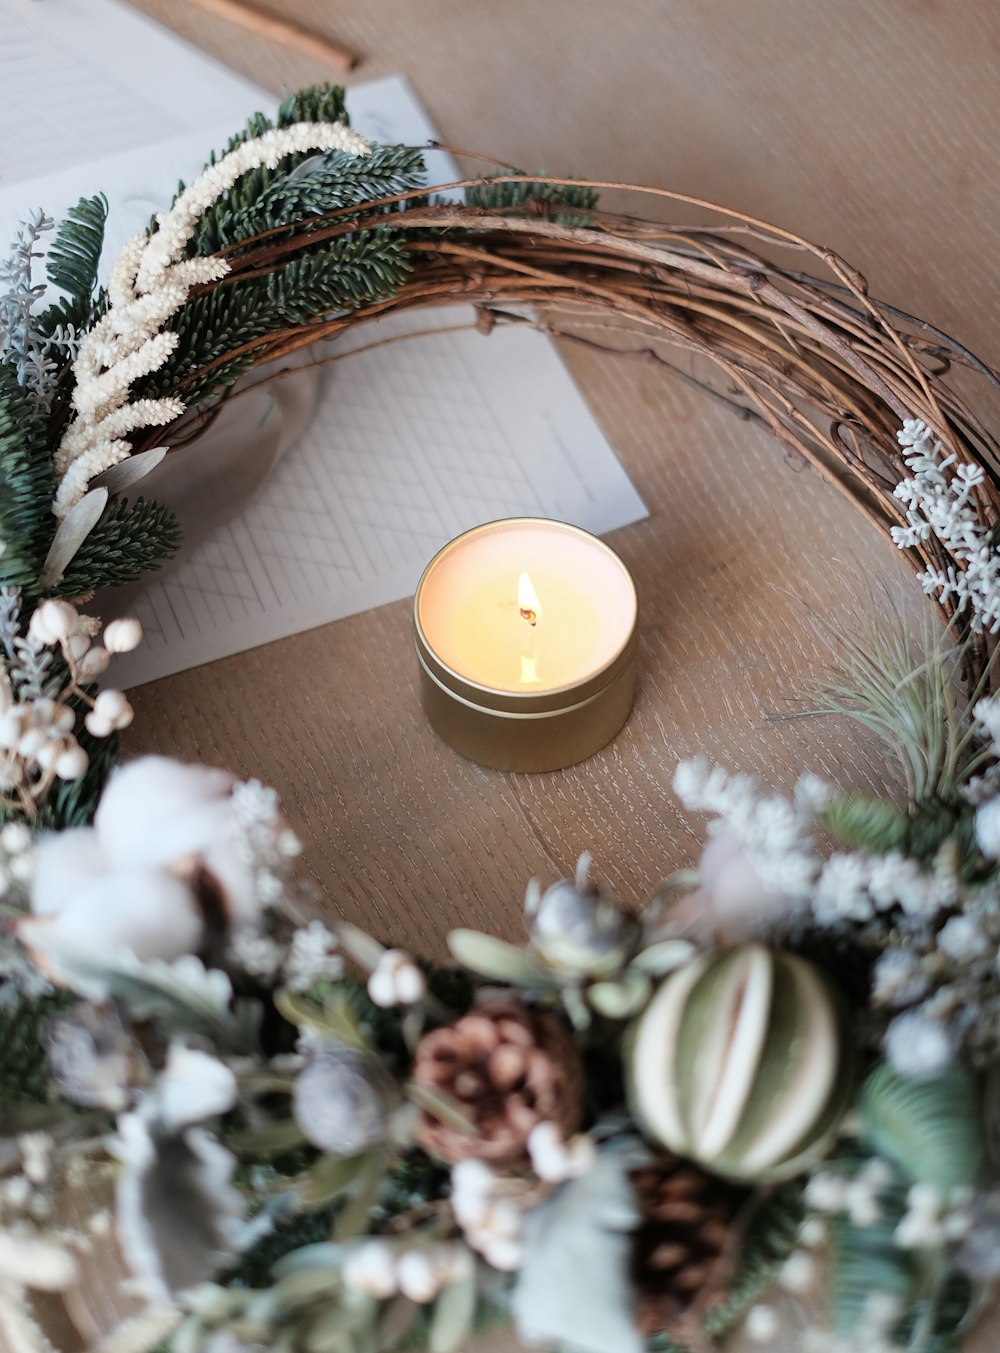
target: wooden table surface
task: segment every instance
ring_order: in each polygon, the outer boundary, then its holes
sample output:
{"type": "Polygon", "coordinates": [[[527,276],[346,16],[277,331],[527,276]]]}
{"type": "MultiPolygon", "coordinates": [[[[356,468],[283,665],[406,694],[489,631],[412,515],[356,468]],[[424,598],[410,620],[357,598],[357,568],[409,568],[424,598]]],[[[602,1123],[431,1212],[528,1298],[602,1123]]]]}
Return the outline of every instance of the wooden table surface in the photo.
{"type": "MultiPolygon", "coordinates": [[[[139,689],[129,753],[153,750],[228,766],[276,785],[306,845],[305,865],[330,909],[400,943],[437,947],[454,924],[487,926],[517,937],[525,881],[569,871],[580,850],[593,850],[601,876],[628,901],[640,900],[664,874],[695,859],[702,825],[685,817],[670,793],[675,762],[695,752],[786,787],[807,767],[850,787],[888,784],[881,756],[852,726],[782,718],[801,702],[808,676],[828,659],[823,622],[842,624],[889,606],[882,584],[910,599],[917,591],[900,559],[826,484],[757,431],[645,364],[572,350],[565,358],[649,506],[650,518],[611,539],[637,578],[642,616],[641,686],[633,717],[611,747],[576,769],[534,777],[495,773],[470,765],[434,739],[418,707],[408,602],[385,607],[139,689]]],[[[364,60],[348,81],[405,72],[446,139],[533,169],[663,185],[738,207],[835,248],[869,277],[873,293],[944,327],[996,365],[1000,200],[999,12],[975,0],[633,0],[612,6],[603,0],[270,0],[270,8],[358,52],[364,60]]],[[[274,92],[332,77],[322,65],[212,18],[184,0],[133,0],[139,7],[274,92]]]]}

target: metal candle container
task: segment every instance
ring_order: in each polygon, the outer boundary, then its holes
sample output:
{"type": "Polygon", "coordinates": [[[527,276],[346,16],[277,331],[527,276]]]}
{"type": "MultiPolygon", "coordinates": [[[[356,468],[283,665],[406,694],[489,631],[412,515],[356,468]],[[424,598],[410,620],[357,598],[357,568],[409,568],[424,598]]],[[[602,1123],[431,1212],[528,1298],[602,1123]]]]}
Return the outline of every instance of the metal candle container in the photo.
{"type": "Polygon", "coordinates": [[[414,604],[414,628],[423,706],[433,729],[458,752],[484,765],[503,770],[542,771],[559,769],[585,759],[616,736],[631,711],[636,685],[637,600],[634,582],[620,557],[597,537],[562,522],[527,517],[506,519],[474,528],[449,543],[430,561],[418,584],[414,604]]]}

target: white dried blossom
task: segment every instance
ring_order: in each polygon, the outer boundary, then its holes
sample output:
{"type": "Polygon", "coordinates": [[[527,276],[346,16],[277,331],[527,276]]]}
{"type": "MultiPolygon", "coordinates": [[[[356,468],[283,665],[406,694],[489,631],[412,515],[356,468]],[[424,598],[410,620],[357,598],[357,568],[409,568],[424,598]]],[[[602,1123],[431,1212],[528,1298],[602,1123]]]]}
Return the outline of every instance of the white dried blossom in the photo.
{"type": "Polygon", "coordinates": [[[989,859],[1000,859],[1000,797],[994,797],[981,804],[976,810],[974,822],[976,841],[984,855],[989,859]]]}
{"type": "Polygon", "coordinates": [[[395,1254],[390,1244],[384,1240],[373,1239],[362,1242],[348,1254],[341,1269],[341,1277],[346,1287],[366,1294],[378,1300],[386,1299],[398,1291],[395,1254]]]}
{"type": "Polygon", "coordinates": [[[521,1205],[526,1188],[523,1182],[496,1174],[483,1162],[470,1158],[459,1163],[452,1170],[452,1209],[468,1244],[493,1267],[505,1273],[520,1268],[524,1255],[524,1211],[521,1205]]]}
{"type": "Polygon", "coordinates": [[[974,492],[985,476],[982,467],[960,461],[955,453],[947,454],[943,443],[921,419],[906,420],[897,436],[911,475],[896,486],[893,495],[906,506],[906,527],[891,527],[891,536],[899,549],[908,549],[934,536],[957,562],[943,568],[929,567],[917,576],[927,595],[936,594],[939,600],[952,599],[958,612],[967,612],[973,631],[995,633],[1000,629],[1000,555],[992,541],[990,527],[980,521],[974,492]]]}
{"type": "Polygon", "coordinates": [[[951,1064],[956,1052],[955,1039],[951,1031],[944,1023],[920,1009],[899,1015],[890,1024],[885,1037],[885,1050],[887,1058],[898,1073],[904,1076],[921,1077],[933,1077],[944,1071],[951,1064]]]}
{"type": "Polygon", "coordinates": [[[340,123],[298,123],[243,142],[208,168],[178,196],[171,209],[157,214],[155,231],[129,241],[110,272],[107,310],[81,342],[73,364],[74,388],[72,397],[73,415],[54,458],[59,481],[52,511],[61,518],[84,496],[92,479],[131,454],[130,434],[141,428],[169,425],[185,411],[180,398],[128,400],[133,382],[161,368],[179,345],[179,335],[162,327],[184,306],[194,286],[221,280],[231,269],[224,258],[182,258],[203,214],[247,172],[262,167],[274,168],[287,155],[314,150],[366,155],[371,148],[363,138],[340,123]]]}
{"type": "Polygon", "coordinates": [[[241,929],[231,936],[229,949],[233,960],[247,975],[267,981],[273,980],[281,970],[287,956],[285,947],[274,939],[255,930],[241,929]]]}
{"type": "Polygon", "coordinates": [[[343,959],[339,952],[336,937],[320,920],[314,920],[294,933],[284,967],[283,981],[291,991],[306,991],[317,982],[324,980],[335,981],[342,977],[344,969],[343,959]]]}
{"type": "Polygon", "coordinates": [[[949,919],[937,935],[937,947],[948,957],[958,964],[968,964],[996,952],[996,944],[991,942],[984,933],[980,924],[974,917],[967,915],[959,915],[949,919]]]}
{"type": "Polygon", "coordinates": [[[897,1008],[910,1005],[924,997],[930,987],[930,980],[917,956],[907,949],[891,949],[882,954],[874,968],[871,998],[874,1006],[897,1008]]]}

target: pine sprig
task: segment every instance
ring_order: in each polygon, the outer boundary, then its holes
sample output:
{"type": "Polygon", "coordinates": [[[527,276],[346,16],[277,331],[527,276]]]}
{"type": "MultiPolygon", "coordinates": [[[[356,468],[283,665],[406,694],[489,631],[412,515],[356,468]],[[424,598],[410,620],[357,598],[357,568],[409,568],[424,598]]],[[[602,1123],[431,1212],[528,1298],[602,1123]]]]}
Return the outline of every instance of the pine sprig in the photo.
{"type": "Polygon", "coordinates": [[[510,183],[493,183],[492,178],[524,173],[522,170],[510,169],[496,172],[466,189],[466,200],[469,205],[493,211],[527,215],[539,215],[560,224],[577,226],[591,224],[590,214],[598,204],[599,196],[595,190],[585,185],[561,185],[528,182],[510,183]]]}
{"type": "Polygon", "coordinates": [[[254,364],[254,348],[281,330],[306,323],[316,316],[352,308],[393,293],[408,273],[410,264],[403,242],[378,229],[351,237],[337,238],[303,254],[263,278],[249,279],[214,288],[192,299],[177,316],[173,325],[181,340],[175,356],[142,384],[141,395],[149,398],[176,392],[193,407],[218,388],[230,385],[254,364]]]}
{"type": "Polygon", "coordinates": [[[92,316],[109,203],[102,192],[88,198],[82,198],[59,223],[54,240],[46,255],[46,271],[50,284],[64,292],[64,298],[48,309],[40,319],[40,328],[49,332],[59,324],[78,326],[88,323],[92,316]]]}
{"type": "Polygon", "coordinates": [[[19,586],[29,595],[35,586],[55,529],[50,507],[56,486],[43,423],[36,413],[30,396],[18,383],[16,374],[11,367],[0,363],[0,544],[0,586],[19,586]]]}
{"type": "Polygon", "coordinates": [[[779,1267],[794,1249],[805,1211],[801,1186],[792,1184],[778,1190],[762,1204],[752,1219],[745,1235],[738,1263],[725,1300],[707,1312],[705,1319],[705,1331],[712,1337],[719,1337],[733,1327],[771,1284],[779,1267]]]}
{"type": "Polygon", "coordinates": [[[173,512],[162,504],[139,497],[132,506],[124,499],[118,502],[85,539],[67,569],[58,589],[62,596],[77,597],[98,589],[121,586],[157,569],[177,552],[181,542],[181,528],[173,512]]]}

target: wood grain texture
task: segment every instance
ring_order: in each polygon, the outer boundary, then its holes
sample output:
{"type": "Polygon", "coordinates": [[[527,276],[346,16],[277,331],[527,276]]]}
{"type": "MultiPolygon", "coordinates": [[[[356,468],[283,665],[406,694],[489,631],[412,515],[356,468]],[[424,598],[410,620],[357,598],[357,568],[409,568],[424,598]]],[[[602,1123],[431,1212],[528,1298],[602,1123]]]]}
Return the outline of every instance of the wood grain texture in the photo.
{"type": "MultiPolygon", "coordinates": [[[[531,777],[481,771],[435,741],[418,708],[407,602],[387,607],[138,690],[128,752],[158,751],[223,764],[276,785],[306,843],[306,864],[325,906],[390,938],[437,949],[453,924],[488,926],[516,938],[525,881],[567,871],[580,849],[593,849],[601,875],[628,901],[640,900],[663,874],[695,858],[702,825],[681,813],[669,789],[675,761],[694,751],[787,788],[806,766],[847,786],[883,788],[887,774],[877,751],[847,725],[783,720],[826,652],[813,618],[840,623],[887,606],[882,584],[912,601],[916,590],[900,560],[810,469],[789,461],[768,438],[650,367],[572,349],[565,358],[650,507],[650,519],[612,537],[637,579],[642,609],[641,687],[634,715],[614,745],[577,769],[531,777]]],[[[446,138],[530,168],[660,184],[731,204],[831,246],[867,274],[874,293],[953,332],[987,360],[1000,361],[995,315],[1000,278],[998,153],[1000,12],[975,0],[754,0],[635,0],[613,7],[602,0],[364,0],[271,0],[270,10],[367,57],[351,80],[404,71],[446,138]]],[[[133,0],[139,7],[274,91],[330,77],[328,68],[233,27],[179,0],[133,0]]]]}

